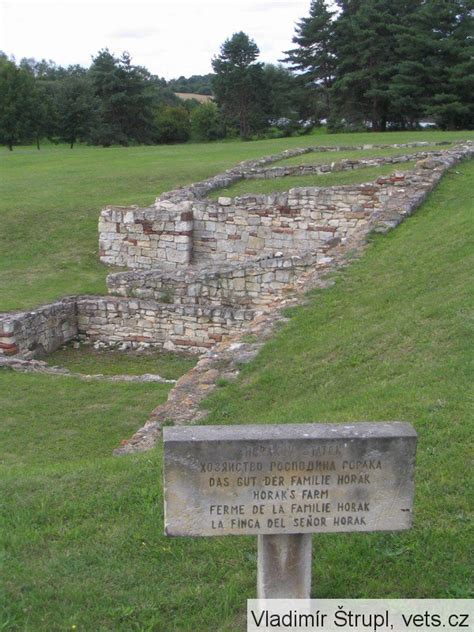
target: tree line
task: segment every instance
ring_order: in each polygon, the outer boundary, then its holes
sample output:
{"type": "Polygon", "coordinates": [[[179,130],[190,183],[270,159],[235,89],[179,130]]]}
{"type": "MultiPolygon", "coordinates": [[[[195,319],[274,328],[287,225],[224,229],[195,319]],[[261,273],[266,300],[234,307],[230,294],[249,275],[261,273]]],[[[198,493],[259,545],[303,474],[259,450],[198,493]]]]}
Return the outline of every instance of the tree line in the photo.
{"type": "Polygon", "coordinates": [[[23,59],[19,64],[0,53],[0,142],[11,149],[15,145],[35,142],[39,149],[41,140],[46,138],[54,142],[67,142],[72,148],[76,142],[107,146],[114,145],[149,144],[185,141],[189,139],[194,118],[198,136],[200,116],[192,115],[193,108],[197,103],[188,104],[179,100],[165,80],[152,74],[145,68],[133,64],[130,55],[125,52],[118,58],[105,48],[93,58],[91,66],[87,69],[77,65],[64,68],[50,61],[29,59],[23,59]]]}
{"type": "Polygon", "coordinates": [[[72,148],[76,142],[107,146],[183,142],[190,139],[207,140],[238,136],[244,139],[304,133],[324,121],[330,131],[357,130],[414,129],[424,117],[433,120],[442,129],[474,128],[473,0],[337,0],[330,5],[324,0],[312,0],[308,15],[297,22],[292,49],[283,52],[280,65],[261,64],[257,44],[243,32],[236,33],[222,44],[219,54],[212,59],[213,74],[166,81],[133,63],[128,52],[117,57],[107,49],[99,51],[88,69],[77,65],[64,68],[52,62],[24,59],[17,63],[0,52],[0,142],[11,149],[14,145],[35,142],[39,149],[42,138],[68,143],[72,148]],[[181,102],[173,92],[213,93],[214,103],[181,102]]]}
{"type": "Polygon", "coordinates": [[[213,93],[212,88],[213,72],[205,75],[193,75],[188,78],[181,76],[177,79],[173,79],[168,82],[168,86],[174,93],[191,93],[212,96],[213,93]]]}
{"type": "Polygon", "coordinates": [[[405,129],[414,129],[426,117],[442,129],[468,129],[474,127],[474,0],[336,0],[330,5],[324,0],[312,0],[308,16],[302,18],[297,24],[293,40],[294,48],[284,52],[282,60],[293,73],[287,76],[282,68],[275,68],[275,90],[262,89],[263,66],[257,62],[258,46],[243,33],[238,33],[224,43],[219,56],[212,61],[216,75],[213,84],[217,102],[224,119],[230,123],[238,121],[241,136],[245,138],[269,121],[268,114],[316,123],[326,120],[329,131],[405,129]],[[279,92],[286,81],[293,98],[279,92]],[[280,99],[281,109],[274,108],[280,99]]]}
{"type": "MultiPolygon", "coordinates": [[[[11,149],[14,145],[36,143],[39,149],[42,139],[46,138],[53,142],[67,142],[71,148],[78,142],[104,146],[184,142],[190,139],[210,141],[239,135],[239,122],[229,119],[227,106],[218,103],[200,103],[194,99],[182,101],[174,93],[179,91],[205,94],[209,92],[217,78],[215,74],[167,81],[149,72],[146,68],[133,64],[130,55],[125,52],[118,57],[105,48],[97,53],[88,69],[77,65],[62,67],[51,61],[24,59],[17,63],[0,52],[0,142],[11,149]]],[[[252,124],[245,130],[254,133],[265,133],[271,119],[291,112],[298,87],[293,87],[294,77],[289,70],[270,65],[260,66],[255,74],[253,68],[245,69],[245,76],[250,75],[252,97],[258,95],[259,115],[250,117],[252,124]]]]}
{"type": "Polygon", "coordinates": [[[369,125],[372,130],[384,130],[388,127],[412,128],[424,117],[432,118],[441,129],[473,128],[474,122],[474,0],[336,0],[337,10],[330,10],[324,0],[312,0],[309,15],[298,23],[293,41],[296,47],[286,52],[285,62],[300,73],[313,93],[319,108],[319,115],[327,118],[331,129],[354,128],[369,125]]]}

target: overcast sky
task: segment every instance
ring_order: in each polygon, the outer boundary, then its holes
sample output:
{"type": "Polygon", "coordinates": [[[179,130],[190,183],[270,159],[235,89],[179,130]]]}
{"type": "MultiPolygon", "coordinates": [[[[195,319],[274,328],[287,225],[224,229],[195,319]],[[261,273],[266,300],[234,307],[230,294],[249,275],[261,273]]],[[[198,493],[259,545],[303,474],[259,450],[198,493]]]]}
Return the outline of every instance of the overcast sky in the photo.
{"type": "Polygon", "coordinates": [[[143,0],[118,2],[113,0],[66,0],[56,1],[30,0],[0,0],[0,50],[19,61],[23,57],[52,59],[60,65],[79,64],[89,67],[92,57],[102,48],[108,47],[111,52],[118,54],[125,50],[131,54],[134,63],[145,66],[153,73],[168,79],[183,75],[204,74],[212,71],[210,61],[219,51],[221,44],[234,33],[242,30],[255,40],[261,52],[260,61],[275,63],[290,46],[296,22],[309,14],[310,0],[143,0]]]}

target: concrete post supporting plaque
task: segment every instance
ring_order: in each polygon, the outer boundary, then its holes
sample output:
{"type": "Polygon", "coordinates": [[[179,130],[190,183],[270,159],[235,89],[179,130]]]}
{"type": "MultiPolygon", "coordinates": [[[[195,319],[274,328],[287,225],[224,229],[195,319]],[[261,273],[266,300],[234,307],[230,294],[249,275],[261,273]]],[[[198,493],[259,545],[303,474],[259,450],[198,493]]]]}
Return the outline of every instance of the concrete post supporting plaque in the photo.
{"type": "Polygon", "coordinates": [[[257,595],[258,599],[275,599],[279,598],[294,599],[309,599],[311,588],[312,534],[285,534],[281,535],[258,535],[257,595]]]}

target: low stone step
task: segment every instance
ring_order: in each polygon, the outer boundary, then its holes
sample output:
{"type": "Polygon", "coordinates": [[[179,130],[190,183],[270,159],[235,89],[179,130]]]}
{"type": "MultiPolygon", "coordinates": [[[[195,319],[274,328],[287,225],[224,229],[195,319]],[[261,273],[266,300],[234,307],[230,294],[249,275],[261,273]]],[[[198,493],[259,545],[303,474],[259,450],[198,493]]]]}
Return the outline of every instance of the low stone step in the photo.
{"type": "Polygon", "coordinates": [[[146,271],[132,271],[112,274],[107,277],[108,290],[111,295],[155,300],[164,303],[171,303],[183,305],[206,305],[258,309],[262,308],[291,291],[298,277],[310,267],[317,264],[322,255],[307,253],[300,256],[285,257],[277,256],[264,258],[239,265],[233,264],[208,265],[194,266],[184,270],[171,271],[158,268],[146,271]]]}

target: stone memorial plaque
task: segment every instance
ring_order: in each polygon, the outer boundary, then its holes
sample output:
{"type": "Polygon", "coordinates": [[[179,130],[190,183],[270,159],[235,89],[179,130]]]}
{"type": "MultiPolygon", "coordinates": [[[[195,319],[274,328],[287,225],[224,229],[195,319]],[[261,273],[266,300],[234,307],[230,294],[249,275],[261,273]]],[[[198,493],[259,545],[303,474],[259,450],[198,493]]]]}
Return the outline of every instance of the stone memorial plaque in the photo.
{"type": "Polygon", "coordinates": [[[402,422],[362,422],[349,424],[312,424],[164,427],[165,533],[171,536],[205,536],[283,534],[358,531],[401,530],[411,528],[415,457],[417,435],[412,425],[402,422]]]}

